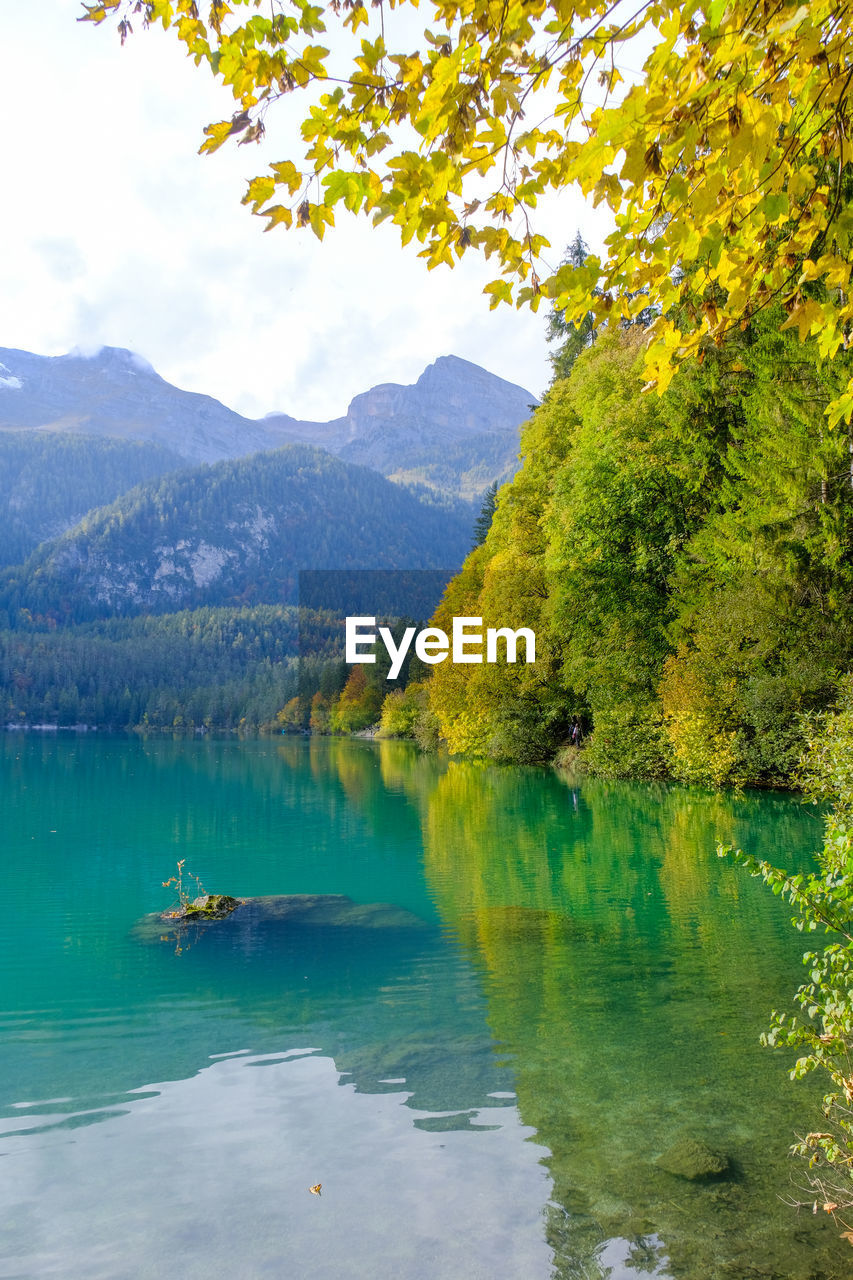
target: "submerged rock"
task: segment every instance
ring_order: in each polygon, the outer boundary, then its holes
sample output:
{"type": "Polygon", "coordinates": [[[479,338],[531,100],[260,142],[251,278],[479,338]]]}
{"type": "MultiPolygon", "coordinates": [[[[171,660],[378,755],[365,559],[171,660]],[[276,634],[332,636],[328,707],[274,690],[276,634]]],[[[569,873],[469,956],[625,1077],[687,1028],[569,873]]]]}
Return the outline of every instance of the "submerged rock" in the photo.
{"type": "Polygon", "coordinates": [[[666,1172],[689,1181],[697,1182],[708,1181],[725,1177],[730,1171],[730,1163],[727,1156],[711,1148],[701,1141],[691,1137],[685,1137],[676,1142],[655,1160],[655,1164],[666,1172]]]}
{"type": "Polygon", "coordinates": [[[268,936],[300,930],[331,929],[336,932],[352,930],[373,932],[390,931],[423,933],[427,927],[424,921],[403,908],[387,903],[356,903],[344,895],[296,895],[236,898],[225,895],[204,895],[175,912],[154,913],[139,920],[130,932],[140,941],[154,943],[164,941],[164,925],[168,926],[172,934],[194,931],[195,926],[231,917],[221,928],[229,938],[247,938],[260,932],[268,936]]]}

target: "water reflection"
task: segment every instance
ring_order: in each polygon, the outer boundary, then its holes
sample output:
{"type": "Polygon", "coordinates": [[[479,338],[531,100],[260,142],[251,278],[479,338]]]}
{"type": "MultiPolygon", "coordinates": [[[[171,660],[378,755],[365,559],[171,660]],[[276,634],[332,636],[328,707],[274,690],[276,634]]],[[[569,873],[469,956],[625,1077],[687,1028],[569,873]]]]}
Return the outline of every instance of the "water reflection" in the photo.
{"type": "Polygon", "coordinates": [[[382,1095],[359,1094],[330,1058],[296,1049],[287,1054],[225,1056],[189,1078],[160,1084],[154,1096],[132,1102],[124,1115],[79,1134],[50,1131],[38,1141],[19,1135],[5,1138],[6,1168],[15,1167],[4,1188],[5,1275],[84,1277],[88,1280],[171,1275],[201,1280],[211,1275],[248,1277],[293,1275],[300,1279],[409,1280],[478,1276],[504,1280],[548,1274],[549,1261],[538,1214],[548,1186],[530,1135],[512,1111],[485,1108],[474,1145],[470,1133],[423,1131],[399,1087],[382,1095]],[[471,1184],[477,1185],[476,1212],[472,1212],[471,1184]],[[308,1191],[320,1182],[320,1196],[308,1191]]]}
{"type": "Polygon", "coordinates": [[[715,859],[716,840],[801,851],[812,830],[811,817],[782,796],[718,797],[678,789],[586,782],[580,792],[554,778],[451,761],[423,809],[426,872],[441,913],[484,974],[490,1026],[515,1076],[520,1112],[549,1149],[556,1204],[549,1216],[549,1236],[563,1276],[607,1275],[602,1241],[624,1236],[640,1259],[650,1238],[665,1251],[668,1269],[681,1280],[713,1276],[811,1276],[823,1248],[842,1265],[830,1224],[797,1222],[777,1197],[790,1189],[787,1140],[807,1114],[805,1099],[790,1088],[782,1063],[756,1047],[771,1002],[789,1000],[799,947],[783,913],[774,915],[762,890],[715,859]],[[732,1176],[707,1183],[675,1177],[656,1162],[684,1138],[699,1140],[728,1157],[732,1176]]]}
{"type": "MultiPolygon", "coordinates": [[[[818,842],[814,816],[782,795],[719,797],[673,788],[567,782],[544,771],[494,768],[421,755],[405,744],[288,740],[260,743],[31,743],[0,750],[10,844],[9,888],[25,908],[0,941],[0,959],[15,981],[1,1029],[6,1100],[72,1097],[73,1106],[6,1107],[4,1149],[26,1162],[40,1131],[57,1143],[75,1117],[89,1125],[74,1158],[90,1160],[90,1198],[102,1186],[94,1169],[110,1134],[119,1134],[125,1164],[142,1160],[146,1185],[124,1172],[155,1216],[161,1209],[153,1167],[164,1161],[177,1101],[196,1118],[178,1160],[210,1162],[224,1185],[202,1191],[207,1214],[242,1211],[240,1186],[229,1203],[224,1155],[263,1166],[253,1193],[268,1215],[278,1193],[273,1160],[284,1148],[276,1126],[255,1124],[250,1108],[275,1109],[253,1093],[247,1055],[210,1065],[211,1057],[240,1048],[267,1062],[282,1106],[304,1072],[319,1072],[304,1129],[324,1148],[324,1169],[299,1171],[300,1185],[329,1179],[325,1169],[356,1165],[384,1203],[366,1237],[375,1275],[420,1276],[425,1237],[438,1233],[432,1276],[708,1280],[715,1277],[847,1275],[847,1257],[826,1220],[794,1217],[779,1197],[790,1190],[789,1134],[811,1122],[803,1087],[788,1084],[785,1065],[756,1044],[771,1005],[789,1001],[801,947],[777,901],[713,854],[719,838],[777,859],[818,842]],[[289,894],[346,895],[356,906],[348,918],[307,917],[283,929],[248,920],[202,936],[176,954],[175,938],[142,942],[133,927],[140,915],[163,905],[156,888],[181,855],[211,888],[240,895],[289,894]],[[459,1214],[486,1225],[517,1200],[524,1255],[504,1254],[478,1226],[455,1252],[443,1236],[445,1179],[459,1214]],[[676,1177],[657,1161],[686,1136],[725,1154],[732,1175],[703,1183],[676,1177]],[[234,1092],[216,1094],[227,1122],[205,1125],[200,1100],[214,1079],[234,1092]],[[229,1098],[236,1103],[249,1145],[234,1156],[229,1098]],[[378,1223],[386,1211],[395,1269],[385,1270],[378,1223]],[[298,1046],[313,1048],[328,1067],[304,1067],[287,1055],[298,1046]],[[384,927],[367,927],[364,907],[391,903],[384,927]]],[[[349,1274],[343,1236],[326,1224],[318,1246],[326,1274],[349,1274]]],[[[300,1276],[313,1274],[299,1225],[289,1224],[285,1256],[300,1276]]],[[[182,1209],[169,1217],[174,1233],[185,1215],[189,1250],[200,1216],[173,1185],[182,1209]]],[[[83,1210],[84,1188],[71,1203],[55,1201],[53,1222],[83,1210]]],[[[275,1266],[261,1242],[247,1275],[275,1266]]],[[[340,1231],[350,1231],[349,1203],[334,1210],[340,1231]]]]}

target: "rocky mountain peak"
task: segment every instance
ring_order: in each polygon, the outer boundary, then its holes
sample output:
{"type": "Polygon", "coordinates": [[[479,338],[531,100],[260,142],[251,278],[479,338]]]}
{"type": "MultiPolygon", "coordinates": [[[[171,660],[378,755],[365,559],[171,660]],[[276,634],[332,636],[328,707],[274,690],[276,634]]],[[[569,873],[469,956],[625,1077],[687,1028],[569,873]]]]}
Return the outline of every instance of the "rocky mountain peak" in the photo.
{"type": "Polygon", "coordinates": [[[219,461],[277,448],[285,443],[307,443],[391,477],[474,498],[495,479],[507,478],[517,467],[519,426],[530,414],[532,394],[455,355],[441,356],[428,366],[414,384],[383,383],[353,398],[345,416],[326,423],[302,421],[280,413],[257,420],[247,419],[211,397],[183,391],[164,380],[145,359],[124,348],[105,346],[91,349],[77,348],[59,357],[45,357],[18,350],[0,348],[0,430],[49,430],[158,443],[193,463],[219,461]]]}

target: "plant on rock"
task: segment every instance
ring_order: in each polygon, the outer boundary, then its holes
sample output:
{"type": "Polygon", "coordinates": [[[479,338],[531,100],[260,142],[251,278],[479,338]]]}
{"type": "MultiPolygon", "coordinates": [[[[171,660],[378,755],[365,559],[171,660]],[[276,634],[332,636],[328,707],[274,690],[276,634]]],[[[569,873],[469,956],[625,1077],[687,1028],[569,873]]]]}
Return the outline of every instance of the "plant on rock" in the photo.
{"type": "Polygon", "coordinates": [[[189,871],[185,871],[185,859],[180,859],[177,863],[177,874],[163,883],[163,887],[175,887],[178,902],[162,914],[163,919],[174,920],[191,920],[218,919],[231,913],[239,904],[239,900],[228,895],[206,893],[199,878],[189,871]],[[189,889],[189,881],[195,882],[196,892],[193,897],[189,889]]]}

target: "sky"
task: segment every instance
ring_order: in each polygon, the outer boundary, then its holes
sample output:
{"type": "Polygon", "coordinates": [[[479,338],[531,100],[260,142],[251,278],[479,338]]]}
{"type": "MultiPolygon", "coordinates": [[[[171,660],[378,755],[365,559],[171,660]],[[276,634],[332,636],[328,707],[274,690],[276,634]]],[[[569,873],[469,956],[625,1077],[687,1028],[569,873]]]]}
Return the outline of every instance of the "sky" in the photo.
{"type": "MultiPolygon", "coordinates": [[[[549,381],[546,313],[490,308],[481,290],[495,273],[481,257],[468,253],[457,268],[428,271],[415,246],[401,247],[396,231],[342,213],[322,244],[309,232],[271,231],[240,204],[246,182],[269,163],[295,153],[295,115],[269,113],[267,138],[258,146],[224,147],[213,156],[197,155],[205,124],[232,116],[234,99],[204,68],[196,68],[172,34],[138,30],[122,48],[113,25],[80,24],[78,0],[0,0],[0,46],[5,53],[0,92],[2,199],[0,203],[0,345],[52,356],[112,344],[141,354],[165,379],[187,390],[205,392],[251,418],[275,411],[322,421],[342,414],[353,396],[380,382],[412,383],[435,358],[449,353],[468,359],[539,396],[549,381]]],[[[552,240],[551,262],[555,266],[578,229],[594,250],[608,231],[579,195],[567,193],[544,206],[540,228],[552,240]]]]}

